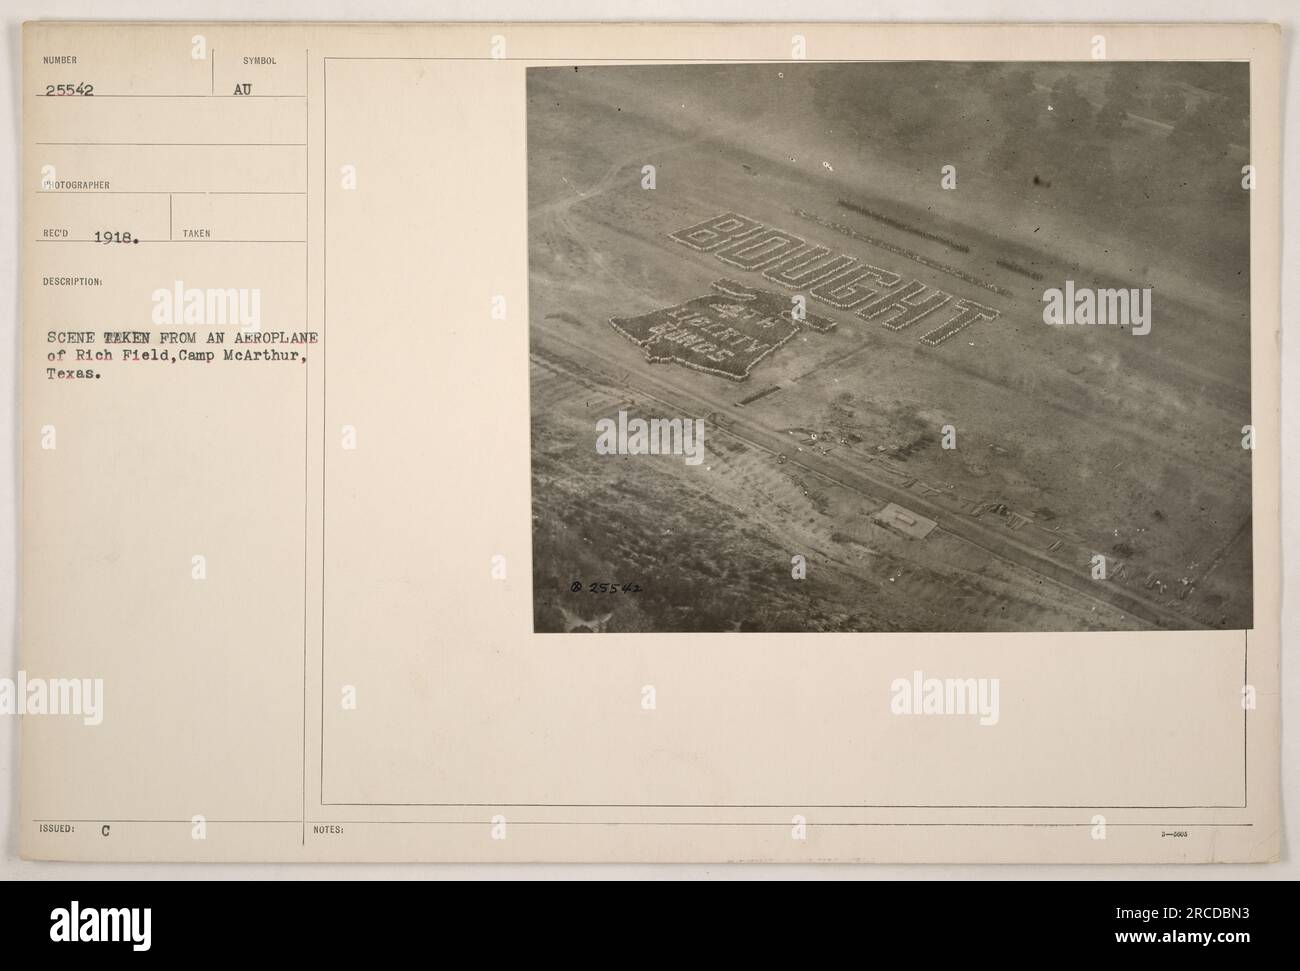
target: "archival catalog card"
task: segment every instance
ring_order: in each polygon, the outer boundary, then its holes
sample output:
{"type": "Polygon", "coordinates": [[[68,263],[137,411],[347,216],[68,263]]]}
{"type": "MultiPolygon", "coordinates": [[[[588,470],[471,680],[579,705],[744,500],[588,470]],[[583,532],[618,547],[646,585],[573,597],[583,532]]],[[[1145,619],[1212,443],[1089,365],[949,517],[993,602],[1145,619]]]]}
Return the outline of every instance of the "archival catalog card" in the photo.
{"type": "Polygon", "coordinates": [[[1279,30],[1272,26],[30,24],[24,29],[22,670],[0,685],[0,702],[23,715],[22,847],[29,858],[87,860],[1194,862],[1276,860],[1279,850],[1279,30]]]}

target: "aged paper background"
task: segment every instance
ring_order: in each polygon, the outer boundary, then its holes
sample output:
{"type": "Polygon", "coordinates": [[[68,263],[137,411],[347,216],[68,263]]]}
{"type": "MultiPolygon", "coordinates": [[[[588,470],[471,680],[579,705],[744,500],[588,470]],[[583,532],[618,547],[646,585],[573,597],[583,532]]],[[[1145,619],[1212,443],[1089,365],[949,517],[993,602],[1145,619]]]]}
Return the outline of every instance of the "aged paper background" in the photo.
{"type": "MultiPolygon", "coordinates": [[[[1276,847],[1277,676],[1278,563],[1277,212],[1277,45],[1269,29],[1183,28],[1165,33],[1107,26],[1112,58],[1252,58],[1252,156],[1261,172],[1253,213],[1256,625],[1250,636],[1250,680],[1262,697],[1244,739],[1238,706],[1246,639],[1239,633],[1067,635],[865,635],[542,637],[530,634],[523,113],[523,71],[531,59],[591,60],[781,56],[791,27],[500,28],[476,26],[428,28],[203,28],[213,48],[273,53],[303,81],[304,151],[256,172],[304,188],[302,210],[237,212],[241,226],[277,234],[301,221],[306,245],[178,256],[174,277],[226,272],[263,288],[266,314],[326,335],[300,373],[219,370],[179,384],[167,374],[69,392],[26,383],[24,663],[30,674],[91,669],[108,683],[112,719],[92,731],[54,719],[27,719],[23,835],[28,855],[90,859],[311,859],[1116,861],[1269,859],[1276,847]],[[932,738],[890,742],[899,727],[873,698],[900,671],[978,663],[1029,702],[994,741],[947,726],[932,738]],[[50,468],[33,449],[31,412],[63,430],[88,429],[69,466],[50,468]],[[382,175],[364,210],[320,187],[345,162],[382,175]],[[368,703],[349,713],[320,702],[339,683],[370,684],[368,703]],[[331,450],[340,423],[364,429],[365,447],[347,458],[331,450]],[[635,693],[648,680],[668,699],[647,723],[635,693]],[[204,585],[190,581],[189,558],[199,548],[218,569],[204,585]],[[484,565],[497,553],[516,565],[507,583],[491,583],[484,565]],[[485,296],[502,293],[514,309],[506,322],[487,320],[485,296]],[[51,840],[34,822],[79,819],[77,833],[51,840]],[[1094,810],[1118,825],[1104,842],[1087,838],[1094,810]],[[1061,722],[1095,734],[1061,753],[1061,722]],[[512,823],[508,840],[491,841],[489,819],[500,812],[512,823]],[[509,60],[482,55],[493,33],[507,37],[509,60]],[[1150,826],[1189,829],[1176,846],[1152,837],[1150,826]],[[808,817],[809,840],[789,839],[791,813],[808,817]],[[212,820],[207,841],[189,838],[194,813],[212,820]],[[85,469],[112,470],[87,495],[85,469]],[[407,320],[445,323],[412,334],[407,320]],[[313,825],[342,824],[343,834],[313,832],[313,825]],[[420,113],[395,95],[419,93],[420,113]]],[[[1080,59],[1089,27],[957,30],[799,26],[820,58],[1080,59]]],[[[137,73],[143,90],[190,90],[194,66],[163,54],[187,26],[129,28],[104,46],[137,73]]],[[[173,158],[113,172],[116,183],[202,191],[221,181],[222,168],[173,158]]],[[[132,318],[137,306],[106,288],[82,309],[90,320],[132,318]]],[[[33,291],[29,240],[27,326],[52,312],[33,291]]],[[[62,122],[27,109],[29,144],[62,122]]],[[[106,28],[88,28],[71,46],[97,51],[106,28]]],[[[40,163],[28,153],[24,182],[39,185],[40,163]]],[[[188,110],[166,120],[174,131],[196,123],[188,110]]],[[[139,120],[126,114],[104,123],[110,133],[139,120]]],[[[268,111],[267,131],[294,124],[268,111]]]]}

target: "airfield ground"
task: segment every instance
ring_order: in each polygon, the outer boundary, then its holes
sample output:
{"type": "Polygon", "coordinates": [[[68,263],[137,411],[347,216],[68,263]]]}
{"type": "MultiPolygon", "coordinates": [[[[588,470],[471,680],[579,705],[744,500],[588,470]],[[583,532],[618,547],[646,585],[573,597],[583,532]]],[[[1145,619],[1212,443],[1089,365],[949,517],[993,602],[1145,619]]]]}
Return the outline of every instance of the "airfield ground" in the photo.
{"type": "Polygon", "coordinates": [[[902,160],[826,128],[798,71],[768,64],[748,69],[744,99],[725,73],[712,85],[696,73],[647,68],[529,70],[530,347],[533,436],[534,590],[538,631],[572,629],[575,615],[604,630],[1088,630],[1249,627],[1252,621],[1250,453],[1241,447],[1241,427],[1250,422],[1248,301],[1240,272],[1184,237],[1162,252],[1132,234],[1119,238],[1025,197],[1033,189],[1004,184],[974,161],[958,164],[958,190],[940,189],[940,159],[902,160]],[[674,241],[669,234],[730,210],[999,312],[932,348],[917,341],[922,325],[896,332],[810,300],[808,310],[837,322],[828,333],[805,329],[738,381],[669,363],[654,363],[608,321],[682,304],[725,277],[772,292],[782,288],[674,241]],[[1042,321],[1042,291],[1069,278],[1082,285],[1154,287],[1153,333],[1142,338],[1112,327],[1049,328],[1042,321]],[[595,421],[623,410],[635,415],[707,419],[706,459],[696,467],[675,456],[602,456],[594,451],[595,421]],[[876,518],[890,502],[939,525],[922,538],[876,518]],[[637,583],[638,593],[570,592],[572,582],[637,583]],[[807,557],[807,580],[790,578],[795,553],[807,557]],[[939,447],[944,425],[956,428],[957,449],[939,447]],[[1092,578],[1094,555],[1106,556],[1108,579],[1092,578]],[[644,165],[655,165],[655,189],[641,188],[644,165]]]}

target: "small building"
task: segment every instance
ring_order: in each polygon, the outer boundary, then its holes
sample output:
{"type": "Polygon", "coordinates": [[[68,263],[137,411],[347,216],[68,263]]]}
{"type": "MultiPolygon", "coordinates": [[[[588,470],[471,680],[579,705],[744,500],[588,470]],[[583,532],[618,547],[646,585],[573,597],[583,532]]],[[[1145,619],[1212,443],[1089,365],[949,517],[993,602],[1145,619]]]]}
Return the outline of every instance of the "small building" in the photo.
{"type": "Polygon", "coordinates": [[[894,503],[889,503],[872,516],[873,520],[882,525],[894,528],[913,538],[923,539],[937,526],[936,522],[894,503]]]}

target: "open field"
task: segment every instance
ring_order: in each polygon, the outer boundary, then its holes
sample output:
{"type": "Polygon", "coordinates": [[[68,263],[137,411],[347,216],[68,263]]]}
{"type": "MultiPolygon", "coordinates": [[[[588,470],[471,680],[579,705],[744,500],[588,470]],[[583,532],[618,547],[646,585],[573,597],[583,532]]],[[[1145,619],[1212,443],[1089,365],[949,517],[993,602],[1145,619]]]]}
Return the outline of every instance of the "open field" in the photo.
{"type": "MultiPolygon", "coordinates": [[[[1246,203],[1202,185],[1221,174],[1235,185],[1241,131],[1201,134],[1207,157],[1192,159],[1194,177],[1122,191],[1163,200],[1149,221],[1131,218],[1139,203],[1097,192],[1096,166],[1117,166],[1173,136],[1148,115],[1169,108],[1170,67],[1116,125],[1110,157],[1098,157],[1090,128],[1084,175],[1057,160],[1047,178],[1015,151],[1017,125],[1058,123],[979,117],[1006,77],[952,64],[947,101],[924,109],[946,143],[895,126],[872,138],[872,116],[839,118],[857,66],[530,68],[528,88],[535,622],[538,630],[1089,630],[1251,626],[1250,454],[1240,443],[1250,411],[1246,203]],[[729,213],[793,239],[788,249],[871,269],[851,288],[805,286],[741,244],[712,246],[684,232],[729,213]],[[1153,288],[1153,330],[1143,337],[1118,327],[1048,327],[1042,320],[1042,292],[1072,279],[1079,287],[1153,288]],[[600,455],[594,447],[596,420],[618,415],[706,420],[705,461],[691,466],[678,455],[600,455]],[[795,295],[806,296],[806,317],[778,310],[795,295]],[[939,187],[943,164],[955,165],[957,189],[939,187]],[[792,579],[792,556],[806,558],[807,579],[792,579]],[[654,165],[655,188],[643,188],[644,166],[654,165]],[[1106,579],[1094,578],[1095,557],[1105,557],[1106,579]],[[952,426],[956,448],[943,448],[944,426],[952,426]]],[[[1053,110],[1105,99],[1106,78],[1062,89],[1060,65],[1023,80],[1053,110]]],[[[870,91],[896,114],[916,101],[913,65],[872,66],[870,91]]],[[[1219,97],[1194,87],[1188,114],[1219,97]]],[[[1069,146],[1069,127],[1043,136],[1069,146]]]]}

